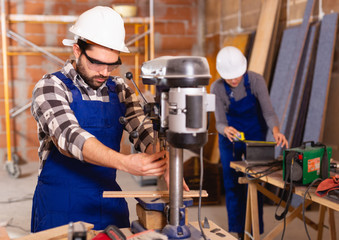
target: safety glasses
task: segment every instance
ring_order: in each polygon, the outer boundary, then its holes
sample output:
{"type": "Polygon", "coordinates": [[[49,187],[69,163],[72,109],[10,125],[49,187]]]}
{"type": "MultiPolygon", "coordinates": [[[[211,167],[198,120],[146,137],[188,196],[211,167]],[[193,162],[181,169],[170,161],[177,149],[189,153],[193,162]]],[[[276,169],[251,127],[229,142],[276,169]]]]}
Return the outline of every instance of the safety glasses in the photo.
{"type": "Polygon", "coordinates": [[[83,53],[88,61],[87,64],[88,68],[95,71],[101,71],[105,69],[106,67],[109,72],[110,72],[117,68],[118,67],[122,64],[120,57],[118,59],[116,62],[108,63],[103,62],[96,59],[92,58],[88,56],[85,50],[80,51],[83,53]]]}

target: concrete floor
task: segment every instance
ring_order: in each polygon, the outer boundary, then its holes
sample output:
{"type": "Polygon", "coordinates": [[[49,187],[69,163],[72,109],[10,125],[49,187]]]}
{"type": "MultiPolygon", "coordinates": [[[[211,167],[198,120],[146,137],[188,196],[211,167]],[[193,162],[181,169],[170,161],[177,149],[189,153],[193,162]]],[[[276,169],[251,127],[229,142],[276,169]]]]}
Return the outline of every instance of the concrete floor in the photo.
{"type": "MultiPolygon", "coordinates": [[[[37,179],[38,163],[32,162],[20,165],[21,173],[20,178],[14,179],[9,176],[4,168],[4,163],[1,163],[0,172],[0,187],[1,191],[0,200],[0,225],[5,227],[11,239],[17,238],[21,236],[28,235],[30,230],[30,225],[32,197],[37,179]]],[[[217,205],[204,205],[201,210],[201,215],[202,219],[207,218],[227,231],[227,217],[224,197],[222,197],[221,203],[217,205]]],[[[123,190],[156,190],[156,186],[152,186],[140,187],[139,183],[130,175],[123,172],[118,172],[118,181],[123,190]]],[[[286,227],[285,235],[283,239],[308,239],[305,230],[303,222],[296,218],[291,224],[286,227]]],[[[264,215],[265,233],[261,236],[265,236],[278,222],[274,217],[276,206],[264,205],[264,215]]],[[[136,199],[132,198],[127,199],[130,210],[130,220],[132,221],[137,219],[135,212],[136,199]]],[[[197,207],[194,206],[189,208],[189,221],[197,221],[198,212],[197,207]]],[[[318,214],[316,208],[313,207],[305,214],[316,222],[318,221],[318,214]]],[[[308,226],[309,235],[312,239],[316,239],[316,232],[308,226]]],[[[323,235],[323,239],[329,239],[329,231],[325,227],[323,235]]],[[[335,212],[335,218],[338,227],[339,217],[338,212],[335,212]]],[[[328,225],[328,216],[326,213],[325,218],[325,224],[328,225]]],[[[281,239],[281,234],[276,239],[281,239]]],[[[337,228],[337,237],[339,233],[337,228]]]]}

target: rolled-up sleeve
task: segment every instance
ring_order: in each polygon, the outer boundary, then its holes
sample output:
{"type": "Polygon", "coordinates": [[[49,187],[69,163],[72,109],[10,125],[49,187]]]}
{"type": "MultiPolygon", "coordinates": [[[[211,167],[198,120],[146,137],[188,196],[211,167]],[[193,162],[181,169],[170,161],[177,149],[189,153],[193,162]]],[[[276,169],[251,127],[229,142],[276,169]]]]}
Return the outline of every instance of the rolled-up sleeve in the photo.
{"type": "Polygon", "coordinates": [[[124,103],[126,107],[126,111],[125,116],[128,119],[125,125],[125,129],[129,134],[133,131],[137,130],[138,134],[137,138],[130,138],[130,140],[133,144],[136,150],[144,152],[148,146],[148,145],[153,144],[154,137],[153,130],[153,126],[151,121],[149,118],[145,118],[145,115],[140,103],[136,95],[130,87],[125,83],[123,79],[117,77],[115,80],[117,84],[117,90],[120,102],[124,103]]]}

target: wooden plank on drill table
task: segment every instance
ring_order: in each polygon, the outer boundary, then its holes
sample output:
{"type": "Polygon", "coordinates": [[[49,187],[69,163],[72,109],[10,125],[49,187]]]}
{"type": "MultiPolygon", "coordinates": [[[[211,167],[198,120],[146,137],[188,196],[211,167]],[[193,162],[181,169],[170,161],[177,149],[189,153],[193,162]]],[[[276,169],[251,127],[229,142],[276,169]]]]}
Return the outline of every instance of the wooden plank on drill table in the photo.
{"type": "MultiPolygon", "coordinates": [[[[64,226],[57,227],[42,231],[32,234],[22,237],[15,239],[18,240],[41,240],[52,239],[56,240],[63,239],[67,239],[68,233],[68,225],[62,225],[64,226]]],[[[83,222],[85,229],[87,232],[93,228],[95,226],[92,224],[83,222]]],[[[80,222],[78,222],[73,223],[76,224],[80,222]]]]}
{"type": "Polygon", "coordinates": [[[275,47],[276,34],[279,22],[280,14],[281,0],[264,0],[260,2],[262,2],[260,15],[258,25],[250,58],[248,70],[253,71],[260,74],[265,77],[266,82],[268,86],[270,73],[272,65],[272,55],[274,51],[271,49],[275,47]]]}
{"type": "Polygon", "coordinates": [[[327,106],[328,95],[330,84],[334,53],[334,48],[336,40],[337,31],[338,13],[332,13],[324,16],[321,23],[320,30],[314,73],[314,77],[310,99],[308,111],[305,126],[303,141],[307,141],[322,142],[323,138],[323,132],[327,106]]]}
{"type": "MultiPolygon", "coordinates": [[[[103,193],[103,197],[106,198],[126,198],[131,197],[135,198],[152,197],[169,197],[169,191],[104,191],[103,193]]],[[[187,192],[183,190],[183,196],[184,198],[188,198],[199,197],[199,191],[196,191],[192,190],[187,192]]],[[[202,190],[202,197],[208,197],[208,193],[204,190],[202,190]]]]}

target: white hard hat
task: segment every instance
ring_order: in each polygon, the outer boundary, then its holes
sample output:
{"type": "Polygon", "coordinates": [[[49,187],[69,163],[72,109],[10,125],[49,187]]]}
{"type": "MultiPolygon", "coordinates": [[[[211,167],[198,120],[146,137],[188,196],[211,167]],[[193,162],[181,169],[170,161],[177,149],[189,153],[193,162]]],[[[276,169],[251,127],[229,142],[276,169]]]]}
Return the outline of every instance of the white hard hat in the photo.
{"type": "Polygon", "coordinates": [[[228,46],[223,48],[218,52],[216,60],[216,67],[219,74],[223,79],[232,79],[237,78],[241,76],[246,72],[247,68],[247,61],[245,57],[239,49],[235,47],[231,46],[228,46]]]}
{"type": "Polygon", "coordinates": [[[109,7],[97,6],[93,8],[86,11],[80,15],[74,25],[70,27],[69,31],[75,34],[74,40],[66,39],[63,40],[63,44],[67,46],[71,46],[76,42],[78,38],[88,40],[102,46],[119,51],[128,53],[129,51],[125,44],[125,32],[124,23],[122,17],[116,11],[109,7]]]}

